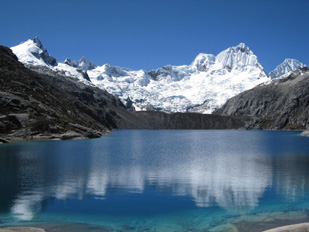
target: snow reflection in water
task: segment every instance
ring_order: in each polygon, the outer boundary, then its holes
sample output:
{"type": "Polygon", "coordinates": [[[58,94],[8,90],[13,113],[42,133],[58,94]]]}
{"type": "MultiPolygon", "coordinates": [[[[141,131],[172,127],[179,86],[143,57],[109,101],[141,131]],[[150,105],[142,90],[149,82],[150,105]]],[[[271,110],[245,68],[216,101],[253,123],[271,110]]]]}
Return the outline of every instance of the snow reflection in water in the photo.
{"type": "MultiPolygon", "coordinates": [[[[308,186],[308,173],[306,166],[309,160],[306,156],[291,156],[285,146],[291,146],[284,143],[288,141],[285,137],[280,138],[283,147],[268,147],[279,142],[271,135],[260,132],[191,131],[120,131],[114,135],[95,140],[28,143],[12,145],[8,145],[1,158],[7,154],[16,158],[17,164],[9,168],[17,177],[11,188],[18,186],[15,195],[11,196],[10,211],[15,219],[29,221],[34,220],[35,215],[47,213],[53,202],[78,200],[85,201],[91,199],[97,202],[109,202],[115,192],[123,194],[124,199],[131,194],[136,194],[141,197],[147,196],[150,202],[149,192],[155,192],[154,198],[161,193],[169,199],[163,201],[175,201],[174,206],[178,203],[177,210],[181,209],[180,203],[174,199],[182,198],[186,201],[193,201],[196,209],[200,208],[223,208],[228,212],[248,212],[258,207],[267,189],[273,189],[273,192],[295,202],[306,195],[306,190],[308,186]],[[287,153],[282,155],[284,148],[287,153]],[[276,141],[269,141],[269,137],[276,141]]],[[[110,209],[120,213],[122,209],[111,201],[110,209]]],[[[146,210],[150,210],[154,207],[153,203],[148,203],[142,207],[146,210]]],[[[100,214],[105,210],[108,215],[109,208],[104,205],[104,209],[95,213],[100,214]]],[[[131,203],[129,199],[127,203],[132,209],[136,201],[131,203]]],[[[81,209],[81,214],[87,214],[87,209],[81,209]]],[[[128,216],[134,216],[135,212],[129,212],[128,216]]],[[[194,206],[189,206],[190,210],[194,210],[194,206]]],[[[161,214],[157,210],[154,214],[161,214]]],[[[1,173],[5,176],[9,173],[1,173]]]]}

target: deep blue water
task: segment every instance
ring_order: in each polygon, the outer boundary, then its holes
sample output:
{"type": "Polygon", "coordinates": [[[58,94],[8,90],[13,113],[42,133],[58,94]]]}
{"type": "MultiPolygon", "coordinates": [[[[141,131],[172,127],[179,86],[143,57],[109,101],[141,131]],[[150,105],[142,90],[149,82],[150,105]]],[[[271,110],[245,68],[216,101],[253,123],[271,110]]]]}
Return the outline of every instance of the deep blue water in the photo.
{"type": "Polygon", "coordinates": [[[89,223],[94,225],[107,226],[116,230],[129,231],[145,230],[150,231],[182,231],[191,230],[223,231],[223,226],[228,231],[232,231],[229,226],[242,222],[257,222],[265,220],[284,220],[288,218],[306,221],[309,208],[309,138],[297,136],[298,132],[275,131],[173,130],[115,131],[113,135],[108,135],[98,139],[74,141],[24,142],[19,143],[0,145],[0,226],[42,223],[89,223]]]}

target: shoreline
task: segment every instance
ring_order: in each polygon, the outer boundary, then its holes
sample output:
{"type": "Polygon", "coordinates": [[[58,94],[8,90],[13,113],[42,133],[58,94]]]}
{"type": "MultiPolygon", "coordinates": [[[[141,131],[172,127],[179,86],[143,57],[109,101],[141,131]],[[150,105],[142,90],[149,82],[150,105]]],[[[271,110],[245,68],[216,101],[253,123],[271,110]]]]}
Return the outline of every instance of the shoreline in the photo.
{"type": "MultiPolygon", "coordinates": [[[[6,144],[18,142],[35,141],[50,141],[71,140],[82,140],[86,139],[99,138],[105,135],[108,135],[113,133],[113,131],[105,131],[94,135],[88,136],[84,134],[73,131],[66,131],[68,132],[57,134],[40,134],[32,136],[23,137],[19,136],[15,136],[11,134],[7,135],[0,134],[0,145],[2,144],[6,144]]],[[[302,132],[298,134],[300,136],[309,137],[309,130],[303,130],[302,132]]],[[[278,131],[286,131],[284,130],[275,130],[278,131]]],[[[228,129],[226,130],[230,130],[232,129],[228,129]]],[[[298,131],[300,130],[296,130],[294,131],[298,131]]]]}
{"type": "Polygon", "coordinates": [[[19,142],[36,141],[51,141],[72,140],[82,140],[87,139],[100,138],[105,135],[112,134],[112,131],[108,131],[98,132],[95,134],[85,135],[84,133],[80,133],[73,131],[68,131],[64,133],[55,134],[57,133],[51,134],[40,134],[32,136],[28,136],[24,137],[11,135],[12,134],[6,135],[0,134],[0,145],[3,144],[7,144],[19,142]]]}
{"type": "Polygon", "coordinates": [[[9,144],[18,142],[37,141],[52,141],[71,140],[76,140],[91,139],[89,138],[81,135],[73,134],[69,135],[65,133],[66,134],[61,134],[43,135],[39,135],[28,137],[23,137],[25,138],[12,136],[4,137],[0,137],[0,144],[9,144]]]}

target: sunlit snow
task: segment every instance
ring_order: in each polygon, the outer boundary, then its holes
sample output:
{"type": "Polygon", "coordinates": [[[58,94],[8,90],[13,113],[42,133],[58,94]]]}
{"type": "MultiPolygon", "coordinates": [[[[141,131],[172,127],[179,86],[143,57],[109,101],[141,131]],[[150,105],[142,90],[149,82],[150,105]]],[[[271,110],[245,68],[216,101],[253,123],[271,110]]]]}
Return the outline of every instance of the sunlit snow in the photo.
{"type": "Polygon", "coordinates": [[[185,112],[189,111],[193,112],[210,113],[217,108],[221,106],[230,98],[257,85],[270,80],[259,63],[257,58],[249,48],[243,42],[237,46],[228,48],[220,53],[216,56],[209,54],[200,53],[190,65],[186,65],[176,66],[168,65],[158,69],[149,71],[139,70],[133,70],[105,64],[101,66],[96,66],[83,57],[78,61],[72,61],[68,59],[63,63],[58,63],[53,66],[45,62],[39,54],[47,50],[33,41],[29,40],[11,49],[17,56],[21,62],[28,64],[46,66],[67,76],[73,76],[86,83],[91,84],[83,77],[82,72],[87,72],[92,84],[97,86],[120,98],[125,103],[129,98],[132,102],[136,110],[147,110],[151,109],[169,112],[185,112]]]}

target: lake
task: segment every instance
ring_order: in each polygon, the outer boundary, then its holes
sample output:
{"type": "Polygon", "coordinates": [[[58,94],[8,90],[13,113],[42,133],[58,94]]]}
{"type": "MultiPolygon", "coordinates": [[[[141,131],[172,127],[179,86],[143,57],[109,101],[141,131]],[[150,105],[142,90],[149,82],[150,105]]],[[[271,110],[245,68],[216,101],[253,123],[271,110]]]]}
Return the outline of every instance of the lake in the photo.
{"type": "Polygon", "coordinates": [[[66,228],[83,228],[90,231],[259,231],[279,225],[309,221],[309,138],[298,136],[299,132],[281,131],[189,130],[123,130],[97,139],[74,141],[54,141],[24,142],[0,145],[0,226],[24,225],[55,226],[66,228]]]}

